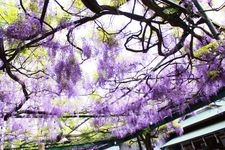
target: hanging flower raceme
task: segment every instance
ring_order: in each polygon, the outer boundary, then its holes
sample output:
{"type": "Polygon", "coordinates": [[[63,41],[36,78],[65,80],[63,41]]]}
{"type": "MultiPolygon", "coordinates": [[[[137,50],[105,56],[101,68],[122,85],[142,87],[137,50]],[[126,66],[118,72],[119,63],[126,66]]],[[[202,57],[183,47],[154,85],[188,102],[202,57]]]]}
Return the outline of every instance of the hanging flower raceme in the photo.
{"type": "Polygon", "coordinates": [[[62,49],[62,47],[59,42],[56,42],[52,40],[48,41],[42,44],[42,46],[48,48],[48,52],[49,56],[54,58],[56,56],[57,52],[57,49],[58,51],[61,47],[62,49]]]}
{"type": "Polygon", "coordinates": [[[81,77],[81,70],[79,64],[76,62],[74,57],[70,57],[64,60],[61,60],[56,63],[54,70],[54,72],[56,76],[56,80],[59,86],[60,91],[64,90],[68,92],[66,93],[70,96],[74,93],[75,93],[73,89],[74,89],[74,87],[81,77]]]}
{"type": "Polygon", "coordinates": [[[92,54],[91,49],[92,48],[88,45],[84,45],[83,48],[83,54],[86,59],[89,59],[91,56],[91,52],[92,54]]]}
{"type": "Polygon", "coordinates": [[[6,35],[8,38],[12,38],[22,40],[28,40],[33,38],[39,34],[41,30],[41,25],[39,20],[35,18],[30,16],[26,16],[25,19],[22,19],[17,22],[16,22],[9,26],[8,27],[6,30],[6,35]]]}

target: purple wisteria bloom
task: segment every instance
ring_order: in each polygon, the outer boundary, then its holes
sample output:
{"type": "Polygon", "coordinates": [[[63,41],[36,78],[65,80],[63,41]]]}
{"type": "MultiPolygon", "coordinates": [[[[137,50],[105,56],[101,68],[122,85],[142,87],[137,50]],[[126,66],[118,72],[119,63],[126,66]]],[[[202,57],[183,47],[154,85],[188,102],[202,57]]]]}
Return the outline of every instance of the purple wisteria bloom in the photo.
{"type": "Polygon", "coordinates": [[[23,40],[28,40],[33,38],[38,35],[41,31],[41,25],[39,20],[33,17],[27,16],[26,17],[24,20],[19,20],[21,21],[16,22],[9,26],[6,30],[6,36],[10,38],[18,39],[23,40]]]}

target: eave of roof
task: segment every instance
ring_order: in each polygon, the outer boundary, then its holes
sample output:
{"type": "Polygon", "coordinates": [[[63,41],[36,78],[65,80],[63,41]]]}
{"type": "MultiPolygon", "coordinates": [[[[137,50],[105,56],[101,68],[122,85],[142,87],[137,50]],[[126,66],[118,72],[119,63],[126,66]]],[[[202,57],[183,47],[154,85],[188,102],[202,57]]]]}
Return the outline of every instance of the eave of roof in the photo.
{"type": "Polygon", "coordinates": [[[189,140],[192,139],[206,135],[217,131],[225,129],[225,121],[221,121],[221,122],[213,124],[195,131],[185,134],[179,137],[177,137],[169,141],[160,148],[162,148],[177,144],[178,143],[184,142],[189,140]]]}

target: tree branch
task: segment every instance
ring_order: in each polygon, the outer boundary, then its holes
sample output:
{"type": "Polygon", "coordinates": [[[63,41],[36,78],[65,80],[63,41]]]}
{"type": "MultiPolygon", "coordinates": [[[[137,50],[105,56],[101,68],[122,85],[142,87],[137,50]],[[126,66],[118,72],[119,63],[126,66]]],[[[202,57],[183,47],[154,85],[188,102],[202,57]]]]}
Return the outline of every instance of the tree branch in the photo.
{"type": "Polygon", "coordinates": [[[219,40],[219,34],[212,22],[209,20],[206,14],[201,6],[197,0],[193,0],[193,2],[196,7],[199,11],[199,12],[204,19],[209,28],[215,39],[219,40]]]}
{"type": "Polygon", "coordinates": [[[49,0],[45,0],[44,5],[42,11],[41,17],[40,18],[40,22],[42,28],[43,23],[47,10],[49,2],[49,0]]]}

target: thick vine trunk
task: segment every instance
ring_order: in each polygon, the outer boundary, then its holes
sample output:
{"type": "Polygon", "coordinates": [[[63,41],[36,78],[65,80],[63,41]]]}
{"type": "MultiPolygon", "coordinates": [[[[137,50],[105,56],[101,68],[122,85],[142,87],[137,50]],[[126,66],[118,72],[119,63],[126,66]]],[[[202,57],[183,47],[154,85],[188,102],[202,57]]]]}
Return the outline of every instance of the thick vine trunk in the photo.
{"type": "Polygon", "coordinates": [[[153,150],[153,147],[151,139],[151,135],[152,134],[148,133],[144,136],[140,135],[142,136],[140,136],[145,146],[146,150],[153,150]]]}

